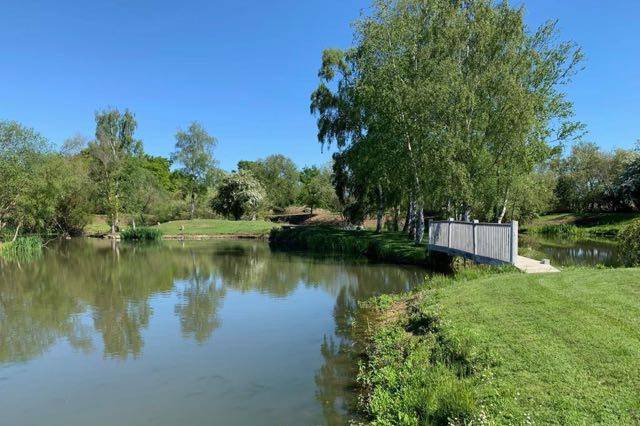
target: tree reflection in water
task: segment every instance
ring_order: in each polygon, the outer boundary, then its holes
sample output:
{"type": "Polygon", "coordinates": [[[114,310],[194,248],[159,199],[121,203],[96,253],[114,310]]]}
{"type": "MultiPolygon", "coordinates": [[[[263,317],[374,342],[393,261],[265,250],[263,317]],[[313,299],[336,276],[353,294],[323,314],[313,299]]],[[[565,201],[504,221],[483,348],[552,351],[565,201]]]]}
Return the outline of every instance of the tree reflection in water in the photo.
{"type": "Polygon", "coordinates": [[[0,267],[0,363],[23,361],[38,357],[59,340],[64,339],[75,349],[86,352],[95,352],[101,339],[103,357],[122,359],[141,357],[144,349],[144,333],[153,319],[154,298],[169,296],[175,301],[173,311],[178,320],[183,338],[203,343],[210,339],[222,321],[218,314],[229,292],[247,293],[252,292],[278,299],[289,297],[300,286],[321,290],[335,299],[333,332],[324,336],[320,349],[324,362],[316,374],[317,396],[329,424],[342,424],[351,401],[352,379],[355,375],[354,364],[350,358],[350,327],[358,301],[380,293],[398,292],[414,286],[425,273],[414,269],[375,265],[365,266],[352,261],[345,262],[271,252],[266,244],[236,241],[210,243],[192,242],[173,242],[139,246],[95,240],[72,240],[49,248],[41,259],[20,266],[5,264],[0,267]]]}

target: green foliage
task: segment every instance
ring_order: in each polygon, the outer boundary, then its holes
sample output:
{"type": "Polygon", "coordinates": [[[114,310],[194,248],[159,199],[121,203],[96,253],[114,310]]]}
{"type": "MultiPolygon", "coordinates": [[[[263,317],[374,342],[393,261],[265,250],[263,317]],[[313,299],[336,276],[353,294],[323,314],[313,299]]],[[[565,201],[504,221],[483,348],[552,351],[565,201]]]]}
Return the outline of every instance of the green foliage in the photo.
{"type": "Polygon", "coordinates": [[[626,264],[630,266],[640,266],[640,219],[636,219],[636,220],[627,225],[619,232],[618,237],[620,244],[620,250],[626,264]]]}
{"type": "Polygon", "coordinates": [[[216,212],[227,217],[232,217],[236,220],[240,220],[243,217],[247,216],[254,220],[262,207],[266,196],[264,190],[258,181],[254,178],[250,172],[244,171],[240,171],[224,177],[218,189],[218,193],[211,201],[211,208],[216,212]]]}
{"type": "Polygon", "coordinates": [[[172,155],[171,160],[182,166],[181,171],[186,178],[182,180],[183,188],[190,198],[190,218],[194,217],[196,205],[196,198],[200,195],[206,193],[207,178],[211,169],[215,167],[215,161],[213,155],[213,150],[218,141],[214,137],[209,135],[202,125],[197,122],[193,122],[186,131],[180,130],[175,135],[176,142],[175,151],[172,155]]]}
{"type": "Polygon", "coordinates": [[[134,228],[129,228],[121,231],[120,236],[123,241],[159,241],[162,239],[163,233],[159,228],[155,227],[138,227],[134,228]]]}
{"type": "MultiPolygon", "coordinates": [[[[628,203],[634,207],[635,209],[640,211],[640,155],[636,155],[635,159],[627,164],[619,179],[619,193],[624,202],[628,203]]],[[[637,152],[640,151],[640,141],[637,146],[637,152]]]]}
{"type": "Polygon", "coordinates": [[[21,261],[33,259],[41,255],[43,246],[42,238],[35,236],[27,236],[25,237],[19,237],[14,241],[0,244],[0,256],[8,260],[21,261]]]}
{"type": "Polygon", "coordinates": [[[294,204],[298,196],[299,186],[299,172],[294,162],[289,158],[279,154],[269,156],[264,159],[253,161],[240,161],[238,164],[238,171],[245,170],[251,172],[260,183],[265,190],[268,202],[273,207],[282,209],[294,204]]]}
{"type": "Polygon", "coordinates": [[[309,207],[312,214],[314,208],[322,207],[325,208],[332,206],[335,195],[331,179],[331,173],[327,168],[310,167],[305,167],[300,174],[300,181],[302,185],[300,191],[298,199],[303,204],[309,207]]]}
{"type": "Polygon", "coordinates": [[[141,159],[141,167],[151,172],[158,184],[166,191],[171,191],[175,189],[172,184],[171,177],[171,172],[170,168],[171,164],[170,160],[164,157],[158,156],[152,156],[145,153],[141,159]]]}
{"type": "Polygon", "coordinates": [[[557,144],[580,136],[583,126],[572,121],[572,106],[561,89],[578,70],[583,54],[571,43],[558,42],[555,23],[547,23],[533,33],[527,32],[521,10],[503,2],[476,0],[462,2],[405,0],[401,1],[379,0],[374,3],[371,14],[364,16],[354,24],[356,45],[347,51],[327,50],[323,53],[319,85],[311,97],[311,110],[318,115],[318,138],[322,144],[336,143],[341,171],[336,173],[338,194],[344,201],[355,197],[357,202],[349,202],[355,211],[377,211],[386,203],[396,208],[402,204],[409,207],[409,218],[416,226],[416,242],[422,238],[423,210],[427,209],[446,217],[500,217],[501,212],[516,200],[522,206],[522,198],[535,193],[522,191],[514,198],[515,183],[529,175],[552,156],[557,144]]]}
{"type": "Polygon", "coordinates": [[[297,250],[317,253],[358,256],[365,256],[372,260],[403,264],[410,264],[424,266],[434,270],[450,271],[452,267],[452,259],[448,256],[437,253],[427,253],[425,245],[416,245],[404,234],[396,232],[377,233],[365,230],[343,230],[328,226],[305,226],[303,227],[272,229],[270,236],[269,243],[272,248],[282,250],[297,250]]]}
{"type": "Polygon", "coordinates": [[[638,155],[632,151],[619,149],[611,153],[602,152],[598,146],[592,143],[580,143],[573,147],[570,155],[560,161],[557,167],[558,178],[555,190],[557,199],[556,209],[568,211],[581,212],[613,211],[628,210],[635,206],[637,190],[635,183],[638,179],[637,171],[638,155]]]}
{"type": "Polygon", "coordinates": [[[126,167],[133,157],[140,157],[142,153],[142,142],[134,138],[134,134],[137,127],[137,123],[132,113],[127,110],[123,113],[116,109],[111,109],[96,113],[96,140],[89,144],[88,152],[92,159],[91,176],[95,183],[101,207],[108,213],[114,231],[118,220],[118,216],[122,209],[122,203],[125,197],[123,182],[128,178],[126,167]]]}
{"type": "Polygon", "coordinates": [[[572,224],[549,224],[538,227],[531,230],[531,233],[534,233],[548,235],[571,236],[577,236],[580,232],[580,228],[572,224]]]}

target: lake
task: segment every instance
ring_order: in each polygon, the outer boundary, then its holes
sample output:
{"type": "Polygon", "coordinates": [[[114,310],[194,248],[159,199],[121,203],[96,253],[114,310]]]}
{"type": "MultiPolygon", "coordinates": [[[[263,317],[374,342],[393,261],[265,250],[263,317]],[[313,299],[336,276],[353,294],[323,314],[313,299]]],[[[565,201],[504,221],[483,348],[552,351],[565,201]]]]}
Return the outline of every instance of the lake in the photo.
{"type": "Polygon", "coordinates": [[[354,364],[344,349],[350,347],[349,326],[357,301],[378,294],[404,291],[424,281],[425,271],[416,268],[300,256],[296,254],[271,252],[266,243],[249,241],[169,242],[151,246],[115,245],[108,241],[76,239],[48,247],[42,258],[25,264],[6,263],[0,266],[0,411],[3,425],[62,425],[301,425],[346,424],[353,399],[354,364]]]}

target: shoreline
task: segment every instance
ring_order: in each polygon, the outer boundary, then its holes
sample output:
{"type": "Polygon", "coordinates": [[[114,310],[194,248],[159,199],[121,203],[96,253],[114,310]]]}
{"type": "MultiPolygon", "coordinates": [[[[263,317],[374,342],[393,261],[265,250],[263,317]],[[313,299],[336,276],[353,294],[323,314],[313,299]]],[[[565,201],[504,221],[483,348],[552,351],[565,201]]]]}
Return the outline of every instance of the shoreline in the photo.
{"type": "MultiPolygon", "coordinates": [[[[168,235],[163,235],[161,240],[172,241],[194,241],[217,240],[223,239],[236,240],[263,240],[268,241],[270,235],[266,234],[265,235],[255,234],[187,234],[181,235],[172,234],[168,235]]],[[[102,235],[97,235],[85,235],[79,238],[109,239],[113,239],[108,234],[102,235]]],[[[121,239],[119,234],[117,234],[115,239],[120,241],[121,239]]]]}

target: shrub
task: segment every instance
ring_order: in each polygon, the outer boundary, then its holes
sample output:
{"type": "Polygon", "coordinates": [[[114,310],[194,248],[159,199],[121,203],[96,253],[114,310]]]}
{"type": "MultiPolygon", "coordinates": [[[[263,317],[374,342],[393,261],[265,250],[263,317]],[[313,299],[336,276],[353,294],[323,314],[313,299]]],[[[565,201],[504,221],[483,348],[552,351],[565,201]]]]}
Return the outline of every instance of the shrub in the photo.
{"type": "Polygon", "coordinates": [[[122,231],[120,235],[123,241],[158,241],[162,239],[162,232],[160,229],[153,227],[139,227],[135,228],[129,228],[122,231]]]}
{"type": "Polygon", "coordinates": [[[620,250],[624,263],[629,266],[640,266],[640,218],[623,227],[619,233],[618,238],[620,245],[620,250]]]}

